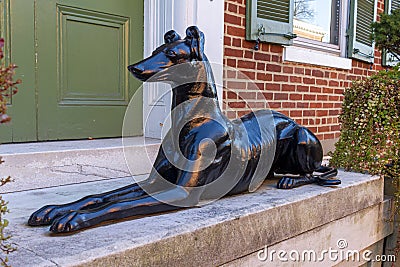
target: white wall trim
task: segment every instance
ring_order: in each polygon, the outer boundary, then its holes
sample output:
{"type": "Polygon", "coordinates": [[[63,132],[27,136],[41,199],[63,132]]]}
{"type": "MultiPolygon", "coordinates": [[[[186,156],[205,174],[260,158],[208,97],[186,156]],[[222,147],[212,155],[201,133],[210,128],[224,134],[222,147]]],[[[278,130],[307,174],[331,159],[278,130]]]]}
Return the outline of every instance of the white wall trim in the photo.
{"type": "Polygon", "coordinates": [[[292,46],[284,47],[283,61],[287,61],[315,65],[350,70],[352,67],[352,60],[347,58],[340,57],[322,53],[311,49],[306,49],[298,47],[292,46]]]}
{"type": "MultiPolygon", "coordinates": [[[[200,30],[204,32],[206,40],[205,45],[205,53],[212,65],[217,86],[218,98],[222,105],[223,81],[223,57],[224,23],[224,0],[144,0],[144,57],[148,57],[155,48],[163,43],[163,34],[169,30],[173,29],[184,38],[186,27],[194,25],[198,26],[200,30]]],[[[159,138],[161,135],[161,129],[159,125],[167,125],[168,122],[162,123],[164,117],[166,117],[170,109],[170,95],[167,95],[163,98],[159,98],[160,94],[170,89],[160,84],[146,84],[143,93],[143,126],[145,137],[159,138]],[[146,118],[155,122],[146,125],[146,118]]]]}

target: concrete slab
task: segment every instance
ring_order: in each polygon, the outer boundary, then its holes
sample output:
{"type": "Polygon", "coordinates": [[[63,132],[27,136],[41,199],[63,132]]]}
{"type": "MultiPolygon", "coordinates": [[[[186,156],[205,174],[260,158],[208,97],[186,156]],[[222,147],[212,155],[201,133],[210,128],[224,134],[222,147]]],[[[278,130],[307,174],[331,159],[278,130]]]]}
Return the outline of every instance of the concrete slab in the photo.
{"type": "Polygon", "coordinates": [[[384,202],[364,209],[350,215],[301,234],[272,245],[266,246],[251,254],[223,265],[222,267],[239,267],[243,266],[260,267],[269,266],[273,267],[278,266],[306,267],[333,266],[342,267],[359,266],[365,263],[376,255],[382,255],[383,247],[383,239],[393,232],[393,223],[389,222],[390,207],[391,203],[389,199],[384,202]],[[373,248],[377,243],[381,245],[379,250],[373,248]],[[285,252],[278,256],[279,251],[285,252]],[[371,253],[365,252],[367,248],[371,253]],[[334,252],[329,255],[328,251],[334,252]],[[327,251],[325,255],[323,251],[327,251]]]}
{"type": "Polygon", "coordinates": [[[145,174],[149,172],[156,155],[159,148],[160,141],[141,137],[125,138],[123,147],[122,143],[122,139],[105,139],[95,140],[50,142],[0,145],[0,154],[6,162],[0,165],[0,173],[5,176],[11,176],[15,182],[7,184],[0,188],[0,193],[12,192],[85,182],[132,176],[145,174]],[[129,163],[130,169],[127,168],[126,159],[129,163]]]}
{"type": "Polygon", "coordinates": [[[383,201],[383,179],[360,174],[340,172],[343,184],[336,188],[321,187],[314,185],[288,190],[276,190],[275,185],[276,181],[267,181],[257,192],[225,198],[200,208],[194,208],[148,217],[125,221],[90,229],[69,236],[49,236],[47,227],[32,228],[25,225],[30,214],[42,205],[70,201],[88,194],[113,189],[131,182],[130,178],[125,178],[52,188],[5,194],[4,198],[10,202],[9,206],[11,213],[7,216],[10,221],[9,230],[13,236],[13,240],[22,249],[10,255],[12,266],[50,266],[54,265],[65,266],[214,266],[223,264],[253,253],[266,245],[272,245],[335,221],[367,208],[378,205],[383,201]]]}

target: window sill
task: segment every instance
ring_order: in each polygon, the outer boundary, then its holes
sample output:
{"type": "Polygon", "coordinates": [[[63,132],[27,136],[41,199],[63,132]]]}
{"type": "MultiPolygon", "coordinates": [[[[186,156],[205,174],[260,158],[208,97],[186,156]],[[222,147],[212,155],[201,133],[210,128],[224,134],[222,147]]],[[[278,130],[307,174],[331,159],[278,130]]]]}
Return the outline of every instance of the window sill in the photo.
{"type": "Polygon", "coordinates": [[[315,65],[350,70],[352,67],[352,61],[351,59],[335,56],[309,49],[302,48],[294,46],[288,46],[284,48],[283,59],[284,63],[285,61],[315,65]]]}

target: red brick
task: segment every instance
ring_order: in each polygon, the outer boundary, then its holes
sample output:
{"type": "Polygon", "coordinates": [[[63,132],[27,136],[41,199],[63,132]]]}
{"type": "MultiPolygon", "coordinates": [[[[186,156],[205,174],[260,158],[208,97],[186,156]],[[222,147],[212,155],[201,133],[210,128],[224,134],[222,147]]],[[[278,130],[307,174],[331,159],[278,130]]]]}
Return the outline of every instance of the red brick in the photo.
{"type": "Polygon", "coordinates": [[[283,67],[283,73],[288,74],[293,74],[293,67],[283,67]]]}
{"type": "Polygon", "coordinates": [[[232,46],[236,47],[241,48],[241,39],[237,38],[232,38],[232,46]]]}
{"type": "Polygon", "coordinates": [[[237,94],[236,93],[231,91],[227,91],[226,94],[227,92],[227,99],[229,99],[233,100],[237,99],[237,94]]]}
{"type": "Polygon", "coordinates": [[[264,90],[265,88],[265,83],[255,83],[255,84],[259,90],[264,90]]]}
{"type": "Polygon", "coordinates": [[[236,60],[234,59],[227,59],[227,62],[226,63],[228,66],[236,68],[236,60]]]}
{"type": "Polygon", "coordinates": [[[257,99],[256,98],[257,92],[241,92],[237,93],[239,94],[239,99],[242,99],[248,101],[257,99]]]}
{"type": "Polygon", "coordinates": [[[329,101],[340,101],[340,96],[329,95],[328,98],[329,101]]]}
{"type": "Polygon", "coordinates": [[[301,94],[290,94],[289,97],[290,100],[302,100],[303,95],[301,94]]]}
{"type": "Polygon", "coordinates": [[[309,92],[309,86],[298,85],[297,87],[297,91],[302,92],[309,92]]]}
{"type": "Polygon", "coordinates": [[[286,91],[295,92],[296,88],[296,86],[291,84],[282,84],[282,91],[286,91]]]}
{"type": "Polygon", "coordinates": [[[266,84],[266,90],[276,91],[280,91],[280,86],[281,88],[280,84],[266,84]]]}
{"type": "Polygon", "coordinates": [[[315,93],[321,93],[322,89],[323,88],[312,86],[310,88],[310,92],[315,93]]]}
{"type": "Polygon", "coordinates": [[[295,76],[290,76],[290,82],[295,83],[301,83],[302,79],[301,77],[295,76]]]}
{"type": "Polygon", "coordinates": [[[280,65],[271,64],[267,64],[266,69],[268,71],[277,72],[281,72],[282,68],[280,65]]]}
{"type": "Polygon", "coordinates": [[[340,111],[338,110],[329,110],[329,116],[336,116],[340,114],[340,111]]]}
{"type": "Polygon", "coordinates": [[[312,75],[316,77],[324,77],[324,73],[322,71],[318,70],[312,70],[312,75]]]}
{"type": "Polygon", "coordinates": [[[304,74],[304,68],[297,68],[296,66],[295,71],[295,73],[298,74],[304,74]]]}
{"type": "Polygon", "coordinates": [[[247,83],[243,82],[235,81],[228,81],[227,84],[227,88],[230,90],[242,89],[246,89],[247,83]]]}
{"type": "MultiPolygon", "coordinates": [[[[242,44],[242,48],[246,48],[249,49],[254,50],[255,43],[253,42],[243,40],[242,44]]],[[[244,36],[245,35],[241,36],[244,37],[244,36]]]]}
{"type": "Polygon", "coordinates": [[[227,34],[230,35],[236,36],[239,37],[244,37],[245,35],[245,30],[246,29],[233,26],[229,26],[228,24],[227,29],[227,34]]]}
{"type": "Polygon", "coordinates": [[[328,81],[323,79],[316,79],[316,84],[318,85],[327,86],[328,85],[328,81]]]}
{"type": "Polygon", "coordinates": [[[273,54],[271,59],[273,62],[277,62],[277,63],[281,62],[281,56],[274,55],[273,54]]]}
{"type": "Polygon", "coordinates": [[[254,59],[256,60],[269,61],[270,61],[270,56],[269,54],[259,53],[256,52],[254,55],[254,59]]]}
{"type": "Polygon", "coordinates": [[[237,25],[241,25],[241,18],[230,14],[225,13],[224,15],[224,19],[225,23],[228,23],[237,25]]]}
{"type": "Polygon", "coordinates": [[[272,102],[268,103],[269,108],[274,109],[282,108],[281,107],[281,103],[279,102],[272,102]]]}
{"type": "Polygon", "coordinates": [[[229,102],[228,104],[230,108],[244,108],[246,107],[245,102],[229,102]]]}
{"type": "Polygon", "coordinates": [[[273,93],[264,92],[263,94],[262,92],[262,97],[258,99],[265,100],[263,99],[268,100],[272,100],[273,98],[273,93]]]}
{"type": "Polygon", "coordinates": [[[279,82],[288,82],[288,76],[282,75],[280,75],[274,74],[274,81],[279,82]]]}
{"type": "Polygon", "coordinates": [[[328,96],[326,95],[317,95],[317,101],[327,101],[328,100],[328,96]]]}
{"type": "Polygon", "coordinates": [[[319,126],[317,131],[319,132],[317,133],[328,132],[329,132],[329,126],[319,126]]]}
{"type": "Polygon", "coordinates": [[[305,75],[311,75],[311,70],[309,69],[305,69],[305,75]]]}
{"type": "Polygon", "coordinates": [[[238,6],[232,3],[229,3],[228,6],[228,11],[232,12],[237,13],[237,10],[238,6]]]}
{"type": "Polygon", "coordinates": [[[280,110],[281,113],[287,116],[289,116],[289,111],[287,110],[280,110]]]}
{"type": "Polygon", "coordinates": [[[296,102],[296,107],[299,108],[308,108],[309,107],[309,103],[307,102],[296,102]]]}
{"type": "Polygon", "coordinates": [[[303,79],[303,83],[308,84],[315,84],[315,78],[308,78],[304,77],[303,79]]]}
{"type": "Polygon", "coordinates": [[[304,110],[303,112],[303,116],[306,117],[314,117],[315,115],[315,110],[304,110]]]}
{"type": "Polygon", "coordinates": [[[274,96],[274,100],[288,100],[288,94],[286,93],[275,93],[274,96]]]}
{"type": "Polygon", "coordinates": [[[282,102],[282,108],[285,108],[292,109],[296,107],[296,103],[294,102],[282,102]]]}
{"type": "Polygon", "coordinates": [[[225,48],[225,56],[240,57],[244,56],[243,55],[243,50],[234,49],[230,48],[225,48]]]}
{"type": "Polygon", "coordinates": [[[353,69],[353,73],[359,75],[363,75],[363,69],[355,68],[353,69]]]}
{"type": "Polygon", "coordinates": [[[242,15],[246,15],[246,8],[244,7],[239,6],[239,14],[242,15]]]}
{"type": "Polygon", "coordinates": [[[228,36],[224,36],[224,45],[229,46],[231,45],[231,38],[228,36]]]}
{"type": "Polygon", "coordinates": [[[257,70],[265,70],[265,68],[266,64],[264,63],[257,62],[257,70]]]}
{"type": "Polygon", "coordinates": [[[226,71],[226,75],[227,77],[225,78],[236,78],[237,71],[229,70],[226,71]]]}
{"type": "Polygon", "coordinates": [[[302,111],[300,110],[291,110],[290,113],[290,117],[302,117],[302,111]]]}
{"type": "Polygon", "coordinates": [[[307,94],[303,95],[303,100],[311,101],[315,101],[316,97],[316,95],[312,95],[307,94]]]}
{"type": "Polygon", "coordinates": [[[311,108],[318,109],[322,108],[323,106],[323,104],[319,102],[311,102],[309,107],[311,108]]]}
{"type": "Polygon", "coordinates": [[[319,117],[328,116],[328,110],[317,110],[316,112],[316,116],[319,117]]]}
{"type": "Polygon", "coordinates": [[[282,53],[282,51],[283,47],[279,45],[271,45],[270,48],[270,52],[275,53],[282,53]]]}
{"type": "Polygon", "coordinates": [[[251,51],[245,51],[244,53],[244,57],[249,59],[253,59],[253,54],[255,54],[251,51]]]}
{"type": "Polygon", "coordinates": [[[246,76],[247,76],[246,78],[253,80],[255,79],[256,74],[255,72],[245,71],[241,71],[241,73],[245,75],[246,76]]]}
{"type": "Polygon", "coordinates": [[[271,74],[267,74],[262,72],[258,72],[257,75],[257,79],[260,80],[268,81],[272,81],[272,79],[273,75],[271,74]]]}
{"type": "Polygon", "coordinates": [[[266,103],[264,102],[251,102],[250,104],[249,102],[249,107],[253,109],[265,109],[266,107],[266,103]]]}
{"type": "Polygon", "coordinates": [[[342,95],[344,93],[344,89],[342,88],[338,88],[340,89],[334,89],[334,94],[337,94],[342,95]]]}
{"type": "Polygon", "coordinates": [[[332,103],[323,103],[322,106],[322,108],[334,108],[334,104],[332,103]]]}
{"type": "Polygon", "coordinates": [[[338,87],[339,86],[339,82],[335,81],[329,81],[329,86],[332,87],[338,87]]]}
{"type": "Polygon", "coordinates": [[[335,89],[329,88],[324,88],[323,91],[324,94],[333,94],[334,90],[335,89]]]}
{"type": "Polygon", "coordinates": [[[330,125],[330,130],[333,131],[340,131],[340,125],[332,125],[331,127],[330,125]]]}

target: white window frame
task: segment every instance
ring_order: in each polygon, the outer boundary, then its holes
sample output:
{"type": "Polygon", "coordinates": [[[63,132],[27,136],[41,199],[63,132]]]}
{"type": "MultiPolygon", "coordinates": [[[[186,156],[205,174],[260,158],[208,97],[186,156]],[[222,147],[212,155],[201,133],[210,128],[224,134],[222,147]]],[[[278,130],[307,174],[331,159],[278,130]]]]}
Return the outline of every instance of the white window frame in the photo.
{"type": "Polygon", "coordinates": [[[348,24],[349,12],[349,4],[347,0],[341,0],[340,22],[339,37],[339,44],[337,45],[316,41],[300,37],[295,38],[292,46],[284,46],[283,61],[284,61],[308,64],[350,70],[352,67],[352,59],[346,57],[346,49],[347,45],[346,30],[348,24]]]}

